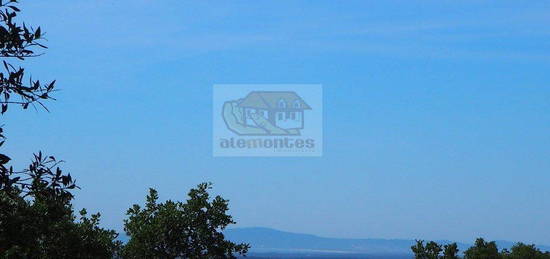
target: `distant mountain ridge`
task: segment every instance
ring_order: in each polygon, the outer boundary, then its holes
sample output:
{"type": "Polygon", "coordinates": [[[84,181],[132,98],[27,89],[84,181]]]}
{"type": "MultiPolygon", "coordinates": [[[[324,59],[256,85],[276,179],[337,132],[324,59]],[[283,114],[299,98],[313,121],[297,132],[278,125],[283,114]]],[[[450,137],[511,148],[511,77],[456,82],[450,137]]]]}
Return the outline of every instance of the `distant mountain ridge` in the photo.
{"type": "MultiPolygon", "coordinates": [[[[268,228],[255,227],[249,228],[241,228],[227,229],[224,233],[228,239],[237,242],[243,242],[250,243],[252,247],[251,252],[256,253],[268,252],[289,253],[308,253],[333,254],[346,254],[350,255],[357,254],[388,255],[412,255],[410,247],[415,244],[415,240],[399,239],[356,239],[334,238],[320,237],[314,235],[286,232],[268,228]]],[[[504,248],[510,249],[515,243],[507,241],[496,241],[500,250],[504,248]]],[[[457,243],[461,251],[463,251],[471,246],[471,244],[457,243]]],[[[550,251],[550,247],[546,246],[538,246],[540,250],[550,251]]],[[[447,240],[437,240],[436,242],[444,244],[452,242],[447,240]]]]}

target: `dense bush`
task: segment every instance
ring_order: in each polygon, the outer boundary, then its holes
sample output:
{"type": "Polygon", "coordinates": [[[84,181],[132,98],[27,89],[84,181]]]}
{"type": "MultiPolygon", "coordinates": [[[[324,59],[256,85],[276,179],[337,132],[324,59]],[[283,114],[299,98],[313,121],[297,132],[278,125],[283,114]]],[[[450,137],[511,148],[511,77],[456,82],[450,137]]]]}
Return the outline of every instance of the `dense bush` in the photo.
{"type": "MultiPolygon", "coordinates": [[[[464,251],[463,259],[550,259],[550,253],[541,251],[534,245],[526,245],[522,243],[518,243],[512,247],[510,251],[504,249],[500,252],[495,242],[488,242],[481,238],[478,238],[473,246],[464,251]]],[[[428,242],[425,246],[423,240],[418,240],[416,245],[412,246],[411,249],[414,254],[416,259],[452,259],[459,258],[458,249],[456,243],[448,244],[443,246],[433,241],[428,242]]]]}

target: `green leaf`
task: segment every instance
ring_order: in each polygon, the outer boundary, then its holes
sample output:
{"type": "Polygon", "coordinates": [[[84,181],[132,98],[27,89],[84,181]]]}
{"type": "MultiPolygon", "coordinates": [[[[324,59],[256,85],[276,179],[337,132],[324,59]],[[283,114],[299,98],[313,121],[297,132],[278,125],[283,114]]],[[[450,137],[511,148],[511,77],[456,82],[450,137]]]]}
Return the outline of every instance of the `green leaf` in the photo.
{"type": "Polygon", "coordinates": [[[39,39],[41,36],[41,29],[42,28],[38,27],[35,32],[34,35],[35,35],[35,39],[39,39]]]}
{"type": "Polygon", "coordinates": [[[8,7],[17,12],[20,12],[20,9],[14,6],[8,6],[8,7]]]}

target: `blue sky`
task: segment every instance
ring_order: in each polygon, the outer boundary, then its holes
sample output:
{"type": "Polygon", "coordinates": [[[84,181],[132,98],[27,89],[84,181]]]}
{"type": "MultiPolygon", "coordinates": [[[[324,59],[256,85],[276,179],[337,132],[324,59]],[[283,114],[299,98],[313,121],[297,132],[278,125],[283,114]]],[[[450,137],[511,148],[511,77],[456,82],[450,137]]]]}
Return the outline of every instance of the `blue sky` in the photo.
{"type": "Polygon", "coordinates": [[[471,241],[476,237],[549,244],[550,159],[550,89],[548,85],[550,62],[550,3],[525,1],[242,1],[221,2],[207,1],[67,1],[23,2],[21,16],[29,25],[42,25],[48,39],[46,56],[24,62],[28,71],[41,80],[57,79],[60,90],[56,95],[57,101],[48,103],[51,113],[30,111],[20,112],[13,107],[2,119],[8,139],[5,147],[19,166],[31,159],[31,153],[40,150],[66,160],[64,167],[74,175],[82,188],[76,195],[76,206],[102,212],[104,225],[121,230],[125,211],[134,202],[142,202],[149,186],[157,188],[162,199],[184,199],[188,189],[203,181],[214,182],[214,192],[230,199],[231,213],[242,227],[258,226],[336,237],[420,238],[471,241]],[[244,84],[248,83],[283,84],[323,84],[324,106],[324,156],[319,158],[212,158],[212,84],[244,84]]]}

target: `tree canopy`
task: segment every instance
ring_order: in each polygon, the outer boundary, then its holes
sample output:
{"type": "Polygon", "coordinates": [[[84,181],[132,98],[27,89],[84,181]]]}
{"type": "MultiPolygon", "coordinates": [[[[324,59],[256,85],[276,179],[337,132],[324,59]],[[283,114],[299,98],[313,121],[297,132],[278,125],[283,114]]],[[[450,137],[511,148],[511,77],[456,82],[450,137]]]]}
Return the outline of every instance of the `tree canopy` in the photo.
{"type": "Polygon", "coordinates": [[[415,245],[411,247],[411,249],[415,255],[415,259],[458,259],[458,249],[456,243],[441,245],[433,241],[429,241],[425,245],[423,240],[417,240],[415,245]]]}
{"type": "Polygon", "coordinates": [[[230,224],[235,224],[231,216],[227,214],[229,202],[218,195],[211,200],[208,191],[212,185],[208,183],[203,183],[188,192],[189,199],[185,202],[173,201],[169,200],[162,203],[158,203],[158,194],[156,190],[150,188],[144,208],[136,204],[126,211],[129,218],[125,220],[125,230],[130,239],[124,248],[123,253],[124,258],[234,258],[235,253],[245,255],[249,247],[248,244],[238,244],[225,240],[222,231],[230,224]]]}
{"type": "MultiPolygon", "coordinates": [[[[503,249],[501,252],[494,241],[490,242],[485,241],[483,238],[478,238],[475,242],[473,246],[464,251],[463,256],[464,259],[550,259],[550,252],[543,252],[534,245],[527,245],[522,243],[518,243],[513,246],[510,251],[503,249]]],[[[433,241],[430,241],[424,245],[424,241],[419,240],[411,249],[416,259],[452,259],[461,258],[458,253],[459,251],[456,243],[447,244],[443,246],[433,241]]]]}

